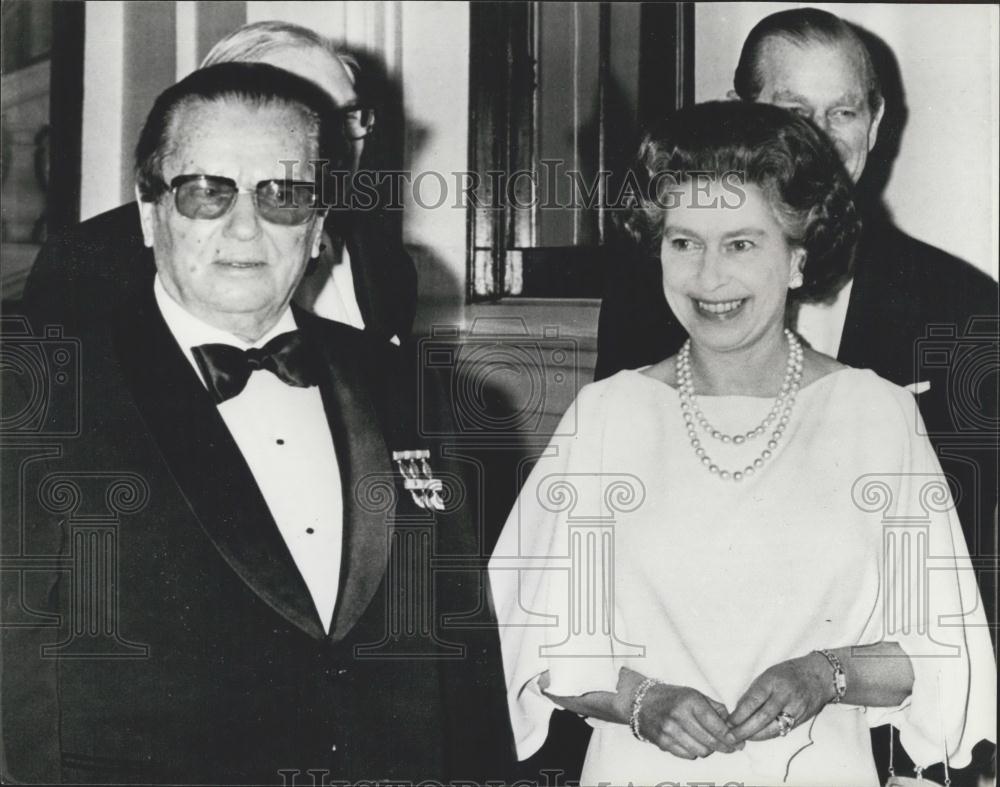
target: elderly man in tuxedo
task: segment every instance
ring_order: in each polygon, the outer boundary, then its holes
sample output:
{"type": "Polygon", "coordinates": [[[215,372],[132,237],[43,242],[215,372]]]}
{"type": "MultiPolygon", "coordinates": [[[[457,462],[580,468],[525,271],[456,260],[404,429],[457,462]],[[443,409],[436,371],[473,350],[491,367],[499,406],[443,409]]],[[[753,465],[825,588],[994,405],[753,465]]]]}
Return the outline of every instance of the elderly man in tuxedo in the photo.
{"type": "MultiPolygon", "coordinates": [[[[316,160],[342,164],[350,157],[340,115],[321,88],[265,63],[226,63],[199,70],[159,96],[137,146],[136,190],[143,242],[153,253],[156,274],[142,291],[117,303],[79,335],[80,364],[79,431],[30,463],[9,452],[4,474],[4,552],[21,554],[20,573],[8,573],[4,597],[2,722],[5,780],[95,783],[300,783],[304,780],[501,780],[509,742],[492,631],[439,630],[441,615],[477,612],[480,575],[460,557],[479,555],[468,522],[454,516],[426,525],[433,505],[403,483],[392,452],[423,450],[414,411],[417,398],[390,343],[289,305],[307,265],[319,252],[325,210],[318,200],[316,160]],[[111,540],[100,541],[93,573],[79,552],[88,544],[72,524],[121,501],[117,492],[89,501],[86,479],[120,478],[134,490],[111,540]],[[394,535],[423,523],[434,554],[447,554],[458,571],[434,576],[394,535]],[[397,620],[401,606],[416,606],[434,630],[418,648],[397,620]],[[66,517],[46,479],[73,484],[83,512],[66,517]],[[101,625],[88,627],[95,604],[101,625]]],[[[439,468],[412,473],[426,482],[439,468]]]]}
{"type": "MultiPolygon", "coordinates": [[[[990,353],[996,353],[998,284],[971,265],[903,233],[876,210],[864,210],[872,201],[863,176],[887,109],[870,52],[856,30],[840,18],[818,9],[798,8],[771,14],[756,25],[745,40],[729,98],[777,104],[810,118],[832,139],[851,178],[858,184],[856,200],[866,215],[851,275],[820,301],[800,305],[792,327],[814,348],[850,366],[873,369],[879,375],[913,391],[945,472],[949,474],[970,553],[976,564],[989,619],[996,623],[997,377],[990,353]]],[[[676,352],[687,336],[664,299],[659,258],[631,257],[609,273],[600,315],[596,375],[599,380],[623,369],[651,364],[676,352]]],[[[889,742],[878,738],[875,753],[883,756],[889,742]]]]}
{"type": "MultiPolygon", "coordinates": [[[[387,212],[376,205],[369,210],[329,211],[321,255],[312,262],[296,293],[295,302],[320,316],[361,328],[386,341],[398,343],[409,338],[416,310],[417,286],[414,264],[402,247],[399,226],[387,212]]],[[[40,251],[24,288],[24,309],[35,325],[62,324],[71,330],[105,314],[110,303],[147,288],[154,271],[151,255],[145,254],[134,202],[104,213],[53,237],[40,251]]],[[[344,169],[357,169],[377,122],[371,98],[359,99],[355,82],[356,63],[349,57],[338,55],[328,40],[299,25],[270,20],[244,25],[216,43],[206,56],[201,66],[227,62],[264,62],[290,71],[321,86],[344,112],[341,118],[352,149],[344,169]]]]}

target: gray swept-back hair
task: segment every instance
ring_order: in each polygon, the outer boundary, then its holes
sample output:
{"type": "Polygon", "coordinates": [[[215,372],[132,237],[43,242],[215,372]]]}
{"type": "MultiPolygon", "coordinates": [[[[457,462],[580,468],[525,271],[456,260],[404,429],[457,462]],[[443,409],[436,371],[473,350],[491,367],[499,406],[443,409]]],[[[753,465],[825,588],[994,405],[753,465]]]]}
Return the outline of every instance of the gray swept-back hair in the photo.
{"type": "Polygon", "coordinates": [[[861,38],[849,24],[836,15],[814,8],[796,8],[771,14],[756,24],[745,40],[734,76],[734,90],[744,101],[756,101],[763,87],[763,81],[760,71],[760,60],[765,43],[772,38],[781,38],[800,46],[812,43],[829,45],[842,44],[852,47],[859,56],[867,99],[872,113],[877,113],[883,102],[881,86],[869,52],[861,38]]]}
{"type": "Polygon", "coordinates": [[[207,54],[200,65],[204,67],[224,62],[256,62],[269,52],[291,48],[318,48],[335,57],[345,66],[352,84],[356,82],[360,65],[353,56],[338,52],[329,40],[312,30],[296,24],[274,20],[267,20],[244,25],[218,41],[207,54]]]}

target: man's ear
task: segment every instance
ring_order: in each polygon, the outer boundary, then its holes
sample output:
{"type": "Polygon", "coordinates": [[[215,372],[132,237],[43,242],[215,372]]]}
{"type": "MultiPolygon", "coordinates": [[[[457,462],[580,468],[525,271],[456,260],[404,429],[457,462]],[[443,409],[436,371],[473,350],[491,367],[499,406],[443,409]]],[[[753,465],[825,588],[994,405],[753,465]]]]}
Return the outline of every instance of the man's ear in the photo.
{"type": "Polygon", "coordinates": [[[144,244],[147,248],[153,248],[154,242],[153,224],[154,218],[155,203],[142,200],[137,184],[134,189],[138,209],[144,242],[144,244]]]}
{"type": "Polygon", "coordinates": [[[874,115],[869,128],[868,135],[868,147],[869,153],[876,144],[878,130],[882,119],[884,115],[885,105],[884,99],[882,99],[878,108],[874,115]]]}
{"type": "Polygon", "coordinates": [[[730,101],[740,101],[741,97],[738,95],[734,89],[730,89],[726,94],[726,99],[730,101]]]}

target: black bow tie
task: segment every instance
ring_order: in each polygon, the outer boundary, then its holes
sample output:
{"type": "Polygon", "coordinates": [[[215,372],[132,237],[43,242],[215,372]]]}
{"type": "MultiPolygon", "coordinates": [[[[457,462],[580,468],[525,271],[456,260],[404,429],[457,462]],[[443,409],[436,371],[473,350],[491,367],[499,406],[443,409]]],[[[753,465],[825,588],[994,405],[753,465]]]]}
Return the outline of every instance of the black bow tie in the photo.
{"type": "Polygon", "coordinates": [[[192,352],[217,405],[237,395],[244,389],[251,374],[258,370],[268,370],[288,385],[299,387],[309,387],[318,383],[318,376],[306,350],[299,332],[293,331],[276,336],[261,348],[241,349],[230,345],[213,343],[193,347],[192,352]]]}

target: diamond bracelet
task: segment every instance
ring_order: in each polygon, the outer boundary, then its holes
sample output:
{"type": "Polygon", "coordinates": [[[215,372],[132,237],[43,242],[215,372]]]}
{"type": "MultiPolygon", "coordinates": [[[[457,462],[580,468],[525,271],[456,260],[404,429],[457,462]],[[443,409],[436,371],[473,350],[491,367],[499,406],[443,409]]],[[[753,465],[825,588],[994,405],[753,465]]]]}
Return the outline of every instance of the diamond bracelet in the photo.
{"type": "Polygon", "coordinates": [[[639,730],[639,716],[644,698],[649,689],[658,684],[662,685],[662,681],[654,678],[646,678],[637,688],[633,696],[630,715],[628,722],[629,727],[634,737],[641,742],[649,742],[642,735],[639,730]]]}
{"type": "Polygon", "coordinates": [[[846,674],[838,657],[830,651],[825,649],[815,651],[823,656],[829,663],[833,670],[833,683],[835,691],[835,696],[831,699],[831,703],[840,703],[845,695],[847,687],[846,674]]]}

